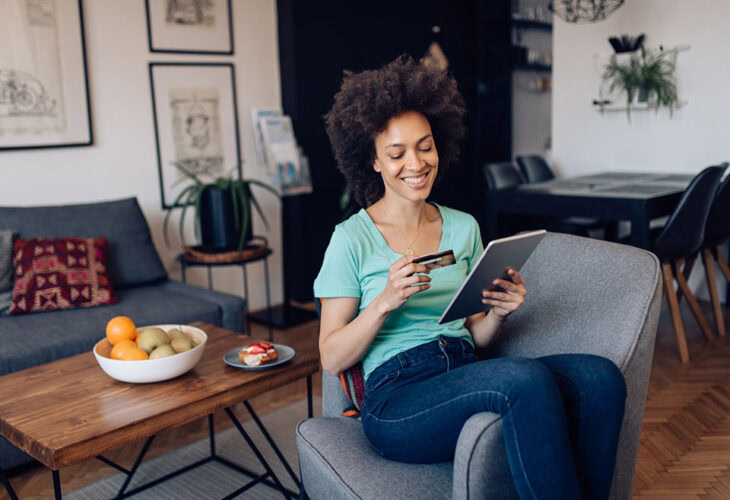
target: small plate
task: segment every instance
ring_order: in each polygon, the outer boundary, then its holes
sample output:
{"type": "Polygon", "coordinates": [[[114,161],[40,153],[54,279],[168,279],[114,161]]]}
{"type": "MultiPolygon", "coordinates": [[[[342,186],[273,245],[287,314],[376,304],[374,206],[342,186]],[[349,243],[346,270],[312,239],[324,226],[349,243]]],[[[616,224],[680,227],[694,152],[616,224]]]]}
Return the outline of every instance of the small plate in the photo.
{"type": "Polygon", "coordinates": [[[223,358],[224,362],[230,366],[247,370],[264,370],[278,366],[291,360],[295,355],[295,350],[289,346],[278,344],[273,344],[274,347],[279,357],[276,361],[257,366],[251,366],[247,365],[240,360],[238,353],[244,346],[238,347],[226,353],[223,358]]]}

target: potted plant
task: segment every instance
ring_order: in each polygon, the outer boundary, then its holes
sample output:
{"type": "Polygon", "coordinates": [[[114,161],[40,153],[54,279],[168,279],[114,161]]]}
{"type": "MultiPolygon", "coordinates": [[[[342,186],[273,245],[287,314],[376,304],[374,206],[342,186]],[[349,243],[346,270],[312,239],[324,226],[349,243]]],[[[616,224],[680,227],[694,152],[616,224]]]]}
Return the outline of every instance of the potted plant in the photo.
{"type": "Polygon", "coordinates": [[[236,178],[230,176],[214,177],[207,173],[194,173],[181,164],[174,161],[172,164],[190,181],[178,195],[165,216],[163,224],[163,230],[166,243],[169,247],[168,224],[172,211],[180,207],[179,232],[181,240],[185,246],[184,231],[184,222],[187,211],[190,206],[194,207],[195,217],[195,230],[200,239],[204,250],[214,252],[236,250],[243,250],[252,237],[251,226],[251,204],[256,209],[267,229],[269,228],[267,219],[251,189],[253,185],[263,188],[280,198],[276,188],[257,180],[236,178]]]}
{"type": "Polygon", "coordinates": [[[614,56],[604,70],[603,79],[609,86],[609,91],[622,90],[626,92],[627,98],[627,115],[630,121],[631,105],[636,94],[639,102],[646,102],[657,110],[663,107],[668,108],[671,116],[674,109],[679,103],[674,75],[675,65],[666,51],[652,52],[642,47],[638,54],[633,54],[627,59],[621,61],[614,56]]]}

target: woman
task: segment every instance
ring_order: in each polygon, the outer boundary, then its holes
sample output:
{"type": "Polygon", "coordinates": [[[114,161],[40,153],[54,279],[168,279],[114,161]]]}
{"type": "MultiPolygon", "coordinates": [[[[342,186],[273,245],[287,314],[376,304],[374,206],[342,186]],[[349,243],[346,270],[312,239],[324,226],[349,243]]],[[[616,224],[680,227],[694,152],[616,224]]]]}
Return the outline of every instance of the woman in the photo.
{"type": "Polygon", "coordinates": [[[314,286],[315,294],[323,302],[319,346],[323,368],[335,376],[362,360],[366,386],[362,409],[362,424],[369,441],[380,454],[394,460],[423,463],[452,460],[457,440],[465,420],[478,412],[491,411],[502,415],[506,452],[517,492],[521,498],[608,498],[627,389],[621,373],[611,361],[594,355],[568,354],[533,359],[509,357],[478,360],[474,351],[493,343],[503,323],[522,306],[526,297],[526,283],[517,270],[509,269],[509,280],[494,280],[505,292],[482,290],[482,303],[493,307],[487,312],[439,326],[438,319],[483,251],[478,225],[471,216],[427,201],[432,187],[458,159],[458,141],[463,137],[465,106],[454,79],[445,73],[422,66],[405,55],[380,69],[347,76],[325,121],[337,162],[358,202],[365,208],[336,227],[314,286]],[[454,250],[458,264],[431,271],[413,260],[415,256],[446,249],[454,250]]]}

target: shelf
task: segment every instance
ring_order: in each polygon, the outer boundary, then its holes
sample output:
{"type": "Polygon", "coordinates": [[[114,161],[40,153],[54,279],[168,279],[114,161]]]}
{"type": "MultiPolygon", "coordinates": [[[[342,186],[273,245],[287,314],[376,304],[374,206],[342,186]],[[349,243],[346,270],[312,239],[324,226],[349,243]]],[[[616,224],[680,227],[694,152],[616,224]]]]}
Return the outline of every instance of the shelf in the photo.
{"type": "Polygon", "coordinates": [[[547,31],[552,31],[553,27],[552,23],[532,20],[521,19],[517,18],[512,18],[512,26],[516,28],[525,29],[533,29],[547,31]]]}
{"type": "MultiPolygon", "coordinates": [[[[602,107],[597,104],[592,104],[592,107],[597,111],[621,111],[626,112],[627,108],[626,104],[613,103],[611,104],[607,104],[602,107]]],[[[630,111],[657,110],[656,106],[652,103],[632,103],[630,106],[630,111]]],[[[677,109],[687,105],[687,101],[682,100],[676,105],[674,109],[677,109]]],[[[662,112],[667,108],[661,108],[662,112]]]]}
{"type": "Polygon", "coordinates": [[[532,63],[534,64],[525,64],[521,63],[519,64],[514,64],[513,68],[514,70],[527,71],[550,72],[553,70],[551,65],[538,64],[532,63]]]}

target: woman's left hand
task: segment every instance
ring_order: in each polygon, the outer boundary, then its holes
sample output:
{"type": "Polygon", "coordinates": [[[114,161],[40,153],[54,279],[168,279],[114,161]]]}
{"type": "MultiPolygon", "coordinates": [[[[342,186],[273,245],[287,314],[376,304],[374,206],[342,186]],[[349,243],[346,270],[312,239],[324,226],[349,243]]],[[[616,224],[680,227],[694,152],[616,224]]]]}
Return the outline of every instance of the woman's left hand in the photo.
{"type": "Polygon", "coordinates": [[[508,268],[507,273],[511,280],[495,279],[493,284],[502,288],[505,292],[494,291],[490,291],[486,289],[482,289],[482,302],[493,306],[493,311],[498,320],[504,321],[511,314],[517,310],[524,302],[527,291],[525,285],[525,281],[516,269],[508,268]]]}

